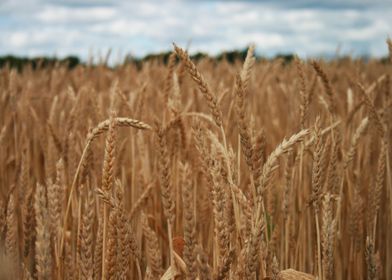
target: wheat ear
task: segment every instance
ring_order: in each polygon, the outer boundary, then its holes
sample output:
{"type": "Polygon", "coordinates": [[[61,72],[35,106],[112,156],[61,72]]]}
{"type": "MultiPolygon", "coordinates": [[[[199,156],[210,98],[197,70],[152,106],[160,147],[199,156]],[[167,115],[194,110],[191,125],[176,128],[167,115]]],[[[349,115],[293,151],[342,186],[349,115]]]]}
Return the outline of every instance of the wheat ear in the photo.
{"type": "Polygon", "coordinates": [[[50,237],[48,219],[47,201],[44,186],[38,183],[35,194],[34,208],[36,216],[36,246],[35,250],[36,254],[36,265],[37,275],[39,280],[44,279],[50,279],[52,275],[51,274],[51,264],[50,241],[50,237]]]}
{"type": "Polygon", "coordinates": [[[218,109],[218,104],[217,99],[215,95],[213,95],[204,78],[199,71],[195,65],[191,60],[186,52],[182,49],[177,46],[178,45],[172,44],[174,45],[174,49],[177,54],[185,63],[186,69],[187,67],[188,72],[192,78],[197,84],[201,92],[206,100],[211,113],[213,116],[216,123],[219,128],[222,123],[222,114],[219,108],[218,109]]]}
{"type": "Polygon", "coordinates": [[[131,127],[143,130],[148,130],[152,128],[143,122],[136,120],[128,118],[123,118],[115,117],[117,118],[108,119],[102,122],[90,132],[87,136],[86,144],[85,146],[80,160],[73,179],[69,194],[63,221],[62,238],[61,237],[60,250],[58,251],[62,252],[64,247],[64,243],[65,233],[67,226],[68,217],[71,205],[71,199],[76,186],[77,181],[79,173],[86,155],[87,155],[91,144],[99,135],[108,130],[111,122],[114,122],[114,126],[125,127],[131,127]]]}

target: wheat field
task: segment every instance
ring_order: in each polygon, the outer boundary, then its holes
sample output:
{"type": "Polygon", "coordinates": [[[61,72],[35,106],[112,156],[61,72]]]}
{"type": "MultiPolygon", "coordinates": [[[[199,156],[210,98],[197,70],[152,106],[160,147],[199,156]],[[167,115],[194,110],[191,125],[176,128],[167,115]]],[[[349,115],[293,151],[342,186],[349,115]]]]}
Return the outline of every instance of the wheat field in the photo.
{"type": "Polygon", "coordinates": [[[0,279],[326,279],[388,279],[392,274],[392,241],[391,110],[392,44],[389,40],[390,61],[352,59],[316,60],[256,60],[251,45],[245,60],[232,63],[206,58],[194,63],[185,50],[175,45],[167,65],[160,61],[145,62],[140,68],[127,63],[112,69],[103,65],[79,66],[72,70],[60,65],[35,69],[26,66],[21,72],[5,67],[0,72],[0,279]]]}

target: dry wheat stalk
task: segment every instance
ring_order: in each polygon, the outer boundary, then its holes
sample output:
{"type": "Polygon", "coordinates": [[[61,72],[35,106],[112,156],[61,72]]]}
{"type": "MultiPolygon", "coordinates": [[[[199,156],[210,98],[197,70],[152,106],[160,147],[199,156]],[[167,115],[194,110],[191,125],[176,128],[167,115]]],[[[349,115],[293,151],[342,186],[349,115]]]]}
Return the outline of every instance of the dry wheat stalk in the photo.
{"type": "Polygon", "coordinates": [[[62,207],[64,199],[64,191],[63,180],[61,179],[62,175],[63,167],[64,169],[62,158],[56,163],[56,178],[55,182],[48,182],[48,193],[47,191],[48,199],[48,207],[50,219],[50,223],[52,235],[57,239],[61,224],[62,207]]]}
{"type": "Polygon", "coordinates": [[[375,237],[377,222],[377,215],[380,208],[381,198],[382,194],[382,190],[384,186],[385,176],[386,161],[387,147],[387,143],[384,137],[381,141],[380,149],[380,153],[377,166],[377,171],[375,183],[374,188],[370,192],[370,196],[368,223],[371,229],[373,224],[373,233],[372,235],[374,239],[375,237]]]}
{"type": "Polygon", "coordinates": [[[222,280],[227,278],[231,267],[233,262],[234,262],[235,256],[235,251],[232,249],[226,253],[224,257],[221,262],[220,266],[219,266],[217,271],[214,277],[215,280],[222,280]]]}
{"type": "Polygon", "coordinates": [[[367,266],[367,279],[370,280],[377,280],[378,278],[378,274],[375,257],[374,248],[374,241],[369,237],[367,237],[366,240],[366,249],[365,254],[367,266]]]}
{"type": "Polygon", "coordinates": [[[207,102],[207,104],[211,112],[218,127],[220,127],[222,123],[222,114],[218,106],[217,100],[215,95],[213,95],[206,82],[204,78],[198,70],[194,63],[190,59],[188,55],[185,51],[174,44],[174,49],[178,56],[183,60],[188,71],[193,80],[196,82],[199,87],[199,89],[203,95],[207,102]]]}
{"type": "MultiPolygon", "coordinates": [[[[117,235],[116,224],[117,220],[113,210],[109,215],[109,209],[106,202],[103,206],[103,223],[102,268],[102,278],[112,278],[116,277],[115,267],[116,261],[111,258],[115,258],[113,251],[117,250],[117,245],[116,241],[117,235]]],[[[109,124],[108,133],[106,138],[104,159],[102,175],[101,193],[110,200],[112,196],[112,189],[114,182],[114,174],[115,142],[116,137],[114,112],[112,111],[109,124]]]]}
{"type": "Polygon", "coordinates": [[[322,158],[323,144],[321,136],[320,118],[317,118],[315,123],[314,130],[314,135],[315,141],[314,146],[315,146],[313,154],[312,179],[312,188],[311,199],[314,210],[316,228],[317,242],[317,246],[318,274],[320,279],[322,279],[321,253],[321,243],[320,230],[319,219],[320,197],[322,185],[321,186],[322,163],[322,158]]]}
{"type": "Polygon", "coordinates": [[[339,171],[339,163],[338,161],[340,144],[336,141],[334,141],[331,148],[330,158],[329,162],[327,184],[327,190],[331,192],[331,194],[335,194],[337,193],[341,178],[339,171]]]}
{"type": "Polygon", "coordinates": [[[384,136],[385,130],[382,120],[377,111],[373,103],[364,87],[360,84],[358,82],[358,89],[359,87],[361,93],[364,98],[364,100],[369,112],[369,118],[374,124],[381,138],[384,136]]]}
{"type": "Polygon", "coordinates": [[[392,63],[392,40],[389,38],[387,38],[386,42],[387,42],[389,53],[389,58],[392,63]]]}
{"type": "Polygon", "coordinates": [[[249,85],[249,82],[251,78],[251,73],[254,66],[256,60],[254,56],[255,46],[253,44],[249,46],[245,60],[240,74],[240,78],[242,82],[244,92],[248,92],[247,91],[249,85]]]}
{"type": "Polygon", "coordinates": [[[153,183],[152,183],[148,185],[138,199],[133,205],[132,209],[130,210],[129,219],[132,220],[135,214],[139,211],[140,211],[144,203],[148,198],[153,188],[153,183]]]}
{"type": "Polygon", "coordinates": [[[142,213],[141,222],[142,222],[143,234],[145,238],[146,242],[146,247],[145,247],[148,266],[150,270],[153,277],[156,278],[160,277],[162,274],[162,261],[161,252],[158,246],[158,239],[155,232],[152,230],[148,224],[148,220],[146,216],[142,213]]]}
{"type": "Polygon", "coordinates": [[[300,101],[300,121],[301,129],[305,129],[305,122],[307,117],[310,100],[307,89],[306,84],[305,73],[304,68],[304,64],[301,60],[300,58],[296,57],[295,62],[299,78],[299,92],[301,100],[300,101]]]}
{"type": "Polygon", "coordinates": [[[239,74],[236,78],[235,90],[236,96],[236,104],[238,119],[238,123],[240,139],[242,151],[245,157],[246,162],[251,171],[253,171],[253,163],[252,161],[253,157],[252,142],[250,133],[245,116],[244,98],[245,88],[242,80],[239,74]]]}
{"type": "Polygon", "coordinates": [[[124,205],[124,197],[121,183],[118,179],[116,182],[117,198],[118,202],[114,209],[116,211],[118,244],[119,250],[118,261],[120,264],[120,278],[126,279],[129,271],[130,260],[129,256],[131,254],[137,263],[141,260],[141,253],[136,241],[134,234],[126,216],[124,205]]]}
{"type": "Polygon", "coordinates": [[[211,269],[209,265],[208,264],[208,258],[206,254],[201,246],[197,247],[198,257],[199,276],[200,279],[204,279],[208,280],[212,279],[211,273],[211,269]]]}
{"type": "Polygon", "coordinates": [[[185,243],[184,246],[183,258],[185,263],[187,267],[187,279],[195,279],[197,275],[196,250],[196,224],[194,210],[194,193],[192,181],[190,180],[191,174],[190,169],[188,165],[181,165],[182,172],[183,176],[182,180],[183,184],[182,189],[182,198],[184,210],[183,214],[184,224],[184,239],[185,243]]]}
{"type": "Polygon", "coordinates": [[[170,92],[173,86],[173,77],[176,60],[176,53],[174,52],[172,52],[169,57],[168,61],[168,65],[167,74],[165,80],[164,87],[163,92],[164,90],[164,98],[165,102],[168,102],[168,99],[170,95],[170,92]]]}
{"type": "Polygon", "coordinates": [[[280,271],[278,275],[278,277],[282,280],[314,280],[317,278],[312,275],[291,269],[285,269],[287,270],[280,271]]]}
{"type": "MultiPolygon", "coordinates": [[[[67,219],[71,205],[71,201],[72,195],[75,189],[78,176],[80,170],[86,154],[88,154],[88,150],[93,140],[97,138],[101,134],[109,129],[111,121],[115,126],[126,127],[132,127],[143,130],[152,128],[149,125],[137,120],[126,118],[116,118],[108,119],[102,122],[90,132],[87,136],[86,145],[84,149],[73,179],[67,204],[64,216],[63,229],[63,233],[66,229],[67,225],[67,219]]],[[[60,249],[59,251],[62,251],[64,244],[64,232],[61,242],[60,249]]]]}
{"type": "Polygon", "coordinates": [[[336,107],[335,94],[330,81],[327,75],[321,66],[317,61],[311,61],[311,63],[310,63],[316,72],[319,77],[320,77],[324,87],[326,93],[328,98],[328,109],[331,114],[336,114],[336,107]]]}
{"type": "Polygon", "coordinates": [[[313,158],[312,177],[312,191],[311,200],[316,213],[319,211],[320,195],[322,187],[321,183],[322,179],[321,178],[323,169],[322,166],[323,142],[321,136],[320,119],[317,119],[315,124],[314,131],[314,138],[315,138],[313,158]]]}
{"type": "Polygon", "coordinates": [[[12,273],[16,278],[19,264],[19,257],[18,222],[16,208],[16,203],[15,198],[12,192],[8,201],[7,209],[6,222],[6,228],[7,226],[5,241],[5,248],[6,254],[9,259],[11,263],[11,269],[12,273]]]}
{"type": "Polygon", "coordinates": [[[0,233],[2,236],[5,226],[6,228],[6,210],[3,204],[2,200],[0,200],[0,233]]]}
{"type": "Polygon", "coordinates": [[[244,275],[245,279],[253,279],[259,264],[258,260],[260,252],[261,241],[262,237],[262,233],[264,229],[264,224],[262,219],[257,219],[254,223],[252,227],[252,231],[246,245],[245,266],[244,270],[246,275],[244,275]]]}
{"type": "Polygon", "coordinates": [[[36,221],[36,243],[35,241],[36,265],[37,275],[38,279],[51,279],[52,271],[51,267],[52,263],[52,259],[50,251],[50,238],[48,218],[49,218],[47,206],[47,202],[44,185],[37,184],[36,190],[34,198],[34,206],[36,221]]]}
{"type": "Polygon", "coordinates": [[[291,136],[288,140],[284,139],[275,149],[268,157],[263,167],[262,171],[260,187],[257,191],[259,196],[264,192],[267,187],[269,182],[271,179],[273,171],[277,169],[277,161],[279,157],[283,154],[287,152],[296,144],[303,141],[305,137],[309,134],[309,130],[305,129],[291,136]]]}
{"type": "Polygon", "coordinates": [[[110,120],[108,131],[108,135],[106,139],[105,150],[104,161],[103,166],[102,185],[102,189],[107,192],[110,192],[112,188],[114,181],[114,174],[113,174],[115,155],[115,144],[116,138],[115,123],[114,116],[112,116],[110,120]]]}
{"type": "MultiPolygon", "coordinates": [[[[35,229],[36,225],[35,221],[34,198],[34,192],[35,188],[31,188],[25,200],[25,204],[23,206],[24,212],[25,212],[23,224],[23,234],[24,246],[23,253],[24,257],[26,257],[30,254],[32,244],[35,238],[35,229]]],[[[1,226],[0,228],[0,233],[1,231],[1,226]]]]}
{"type": "Polygon", "coordinates": [[[323,275],[324,279],[329,280],[334,279],[334,260],[335,234],[336,220],[334,219],[333,212],[332,196],[328,193],[324,196],[322,209],[323,213],[322,218],[322,257],[323,275]]]}
{"type": "Polygon", "coordinates": [[[118,231],[117,227],[118,223],[117,217],[118,217],[116,209],[113,209],[110,213],[109,217],[109,221],[107,227],[108,227],[107,240],[106,247],[105,244],[103,249],[107,248],[106,249],[106,253],[104,256],[103,260],[106,264],[105,269],[103,269],[103,274],[105,275],[104,279],[118,279],[120,274],[119,269],[120,269],[118,259],[118,248],[119,244],[118,239],[118,231]]]}
{"type": "Polygon", "coordinates": [[[162,201],[166,217],[171,224],[173,224],[175,217],[175,205],[173,200],[170,179],[170,165],[169,158],[167,153],[167,149],[166,136],[163,129],[159,128],[157,132],[159,147],[159,162],[160,184],[162,196],[162,201]]]}
{"type": "Polygon", "coordinates": [[[95,215],[95,203],[94,194],[92,190],[88,190],[86,200],[84,205],[84,209],[82,219],[81,239],[80,254],[81,255],[79,264],[81,273],[81,279],[92,279],[94,271],[93,270],[93,230],[95,215]]]}
{"type": "Polygon", "coordinates": [[[369,123],[368,120],[367,116],[366,118],[362,119],[351,140],[350,146],[346,155],[345,164],[344,162],[344,167],[347,168],[349,163],[353,160],[357,149],[358,145],[360,139],[364,134],[365,133],[369,123]]]}
{"type": "MultiPolygon", "coordinates": [[[[102,273],[102,264],[103,258],[102,260],[103,240],[103,219],[101,218],[98,224],[98,227],[96,235],[94,250],[94,259],[93,257],[94,263],[93,267],[94,273],[94,279],[101,279],[102,273]]],[[[103,211],[100,211],[99,216],[103,217],[103,211]]]]}

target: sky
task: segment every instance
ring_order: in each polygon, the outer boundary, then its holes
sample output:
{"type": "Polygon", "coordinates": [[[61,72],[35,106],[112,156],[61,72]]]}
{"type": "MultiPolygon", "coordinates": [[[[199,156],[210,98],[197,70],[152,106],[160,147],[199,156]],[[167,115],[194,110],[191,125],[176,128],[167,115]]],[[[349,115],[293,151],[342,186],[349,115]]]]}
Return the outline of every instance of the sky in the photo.
{"type": "Polygon", "coordinates": [[[0,0],[0,55],[10,54],[31,57],[43,55],[63,57],[69,55],[76,55],[85,60],[90,56],[104,55],[108,50],[112,49],[112,59],[121,60],[126,54],[141,57],[147,54],[170,50],[174,42],[183,47],[188,46],[191,53],[200,51],[215,55],[224,50],[242,49],[252,43],[256,45],[256,50],[259,55],[268,56],[285,53],[294,53],[302,57],[327,56],[336,54],[360,56],[365,55],[377,57],[385,56],[387,52],[385,41],[388,36],[392,37],[392,0],[332,0],[306,1],[302,0],[262,1],[192,1],[188,0],[145,1],[119,0],[115,1],[99,0],[0,0]]]}

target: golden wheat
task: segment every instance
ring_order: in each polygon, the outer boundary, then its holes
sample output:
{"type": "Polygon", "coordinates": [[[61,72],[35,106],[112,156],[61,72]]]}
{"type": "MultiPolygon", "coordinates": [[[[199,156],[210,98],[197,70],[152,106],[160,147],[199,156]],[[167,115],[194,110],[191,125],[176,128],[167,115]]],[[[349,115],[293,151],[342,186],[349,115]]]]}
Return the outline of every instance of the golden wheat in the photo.
{"type": "MultiPolygon", "coordinates": [[[[213,61],[208,58],[193,62],[186,51],[175,45],[166,65],[160,60],[144,62],[140,67],[131,63],[110,69],[105,66],[79,66],[72,70],[59,66],[34,69],[26,67],[19,72],[6,67],[0,70],[0,278],[5,279],[339,279],[387,279],[392,273],[392,230],[391,121],[391,63],[371,59],[366,62],[349,58],[326,61],[303,61],[296,57],[293,62],[257,60],[254,54],[254,46],[250,47],[244,61],[213,61]]],[[[387,43],[392,57],[391,42],[388,38],[387,43]]]]}

